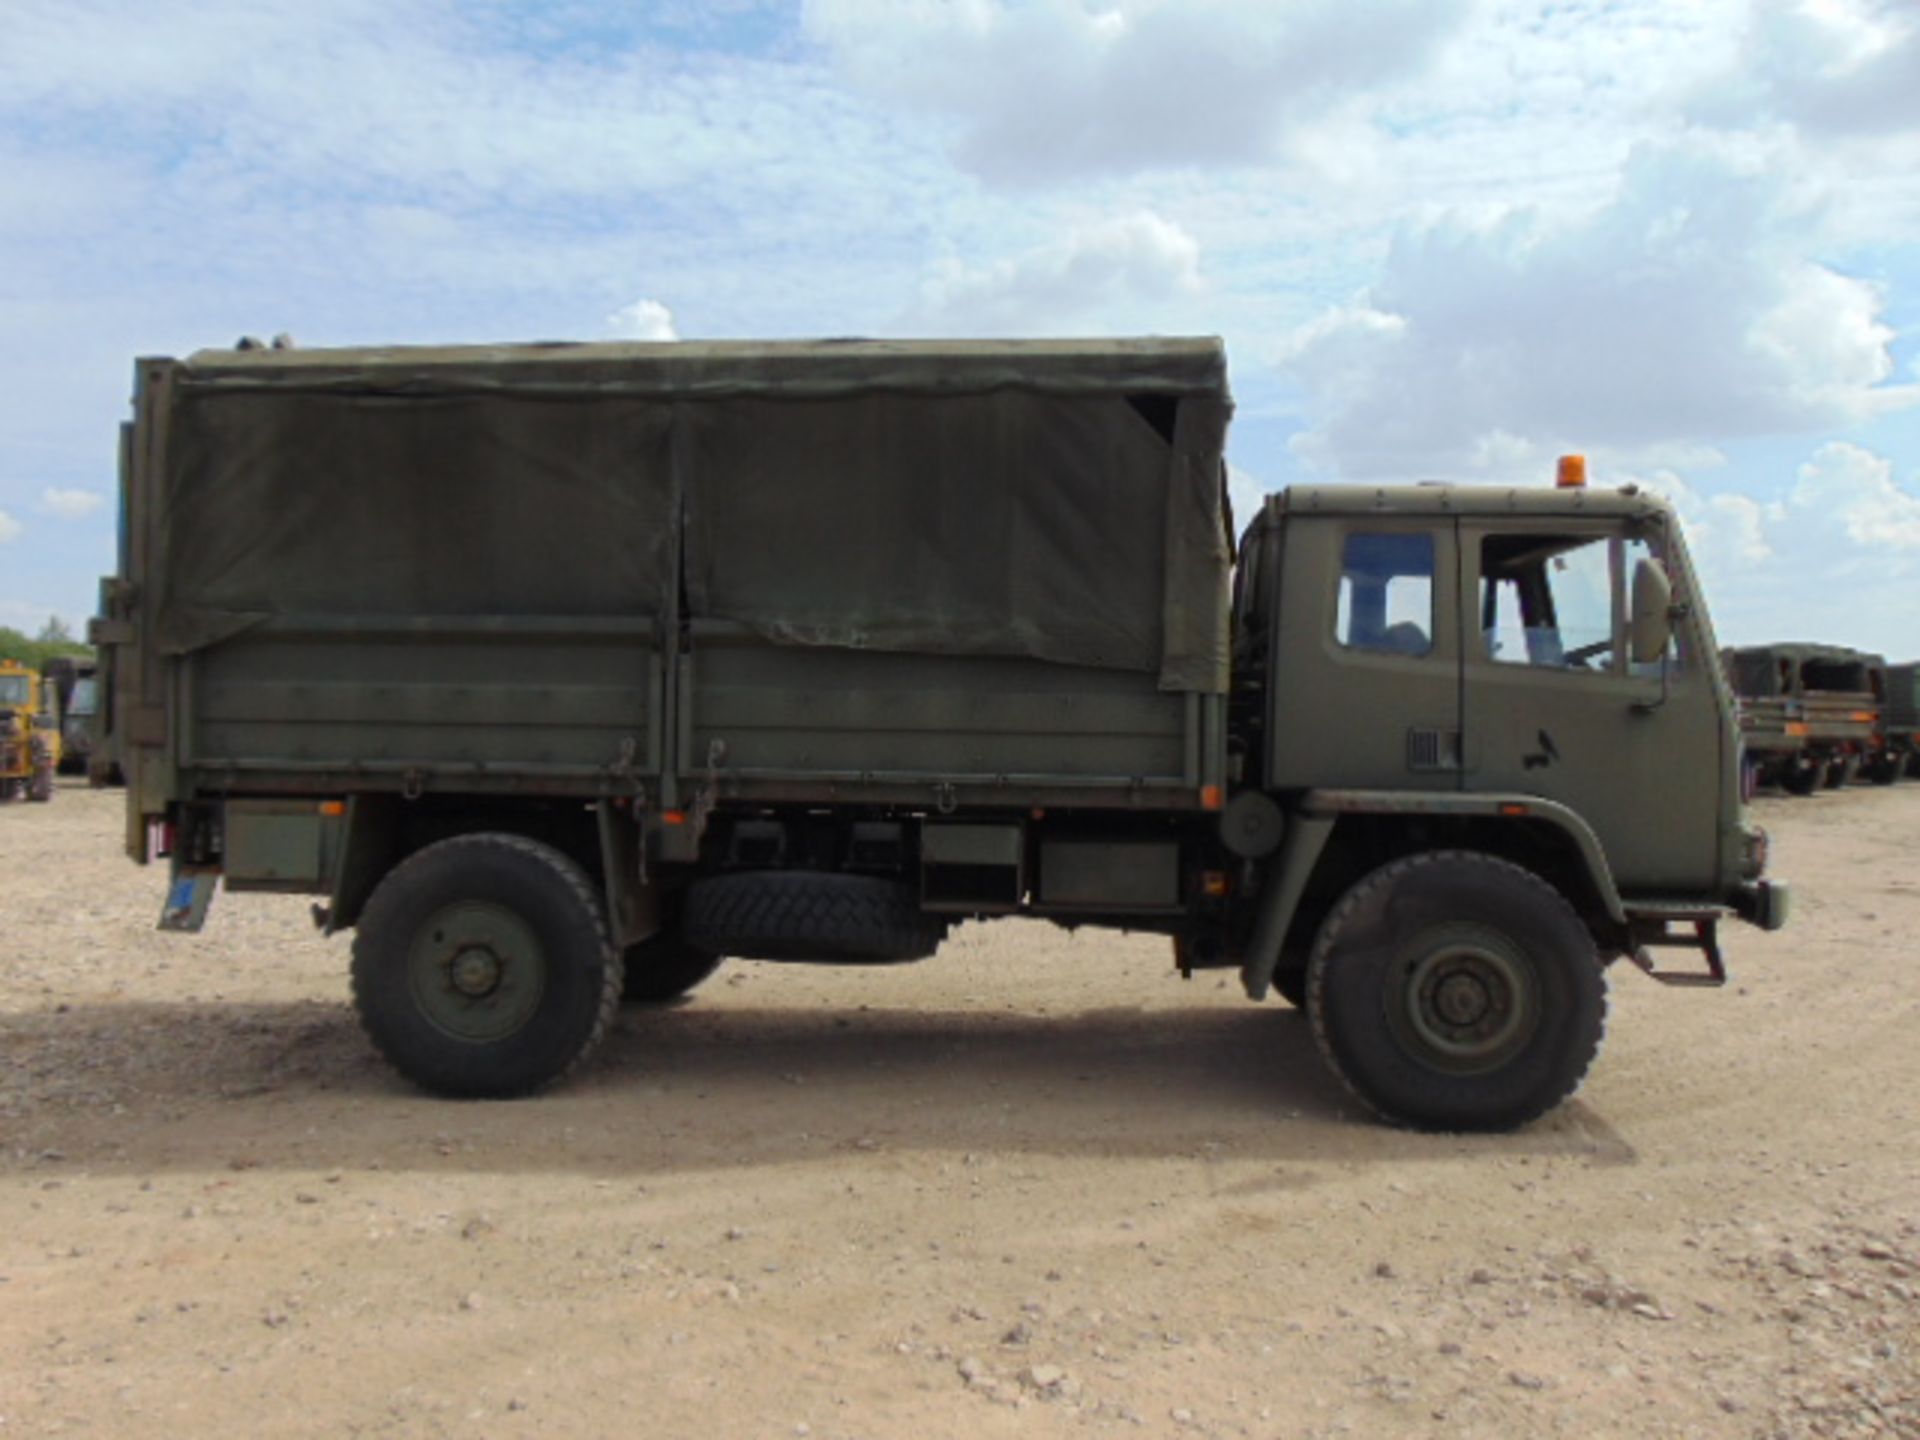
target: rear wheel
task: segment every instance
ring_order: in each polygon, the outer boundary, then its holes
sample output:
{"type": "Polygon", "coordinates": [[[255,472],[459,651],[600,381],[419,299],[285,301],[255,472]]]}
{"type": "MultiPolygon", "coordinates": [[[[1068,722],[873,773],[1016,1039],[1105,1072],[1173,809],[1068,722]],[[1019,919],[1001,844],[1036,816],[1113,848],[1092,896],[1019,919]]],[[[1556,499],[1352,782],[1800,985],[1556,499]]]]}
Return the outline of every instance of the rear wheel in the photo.
{"type": "Polygon", "coordinates": [[[1452,1131],[1512,1129],[1543,1115],[1574,1093],[1599,1051],[1606,1025],[1606,985],[1593,939],[1564,898],[1537,876],[1509,862],[1474,852],[1430,852],[1391,863],[1355,884],[1322,926],[1308,971],[1307,1010],[1323,1055],[1355,1096],[1385,1119],[1421,1128],[1452,1131]]]}
{"type": "Polygon", "coordinates": [[[1885,786],[1893,785],[1899,779],[1903,766],[1902,757],[1893,753],[1887,753],[1876,756],[1864,769],[1865,777],[1876,785],[1885,786]]]}
{"type": "Polygon", "coordinates": [[[507,1097],[525,1094],[555,1081],[581,1063],[604,1037],[620,995],[621,964],[610,945],[598,896],[581,868],[557,850],[519,836],[477,834],[447,839],[413,854],[388,873],[371,895],[358,924],[352,963],[354,997],[363,1025],[377,1048],[402,1074],[430,1091],[454,1097],[507,1097]]]}

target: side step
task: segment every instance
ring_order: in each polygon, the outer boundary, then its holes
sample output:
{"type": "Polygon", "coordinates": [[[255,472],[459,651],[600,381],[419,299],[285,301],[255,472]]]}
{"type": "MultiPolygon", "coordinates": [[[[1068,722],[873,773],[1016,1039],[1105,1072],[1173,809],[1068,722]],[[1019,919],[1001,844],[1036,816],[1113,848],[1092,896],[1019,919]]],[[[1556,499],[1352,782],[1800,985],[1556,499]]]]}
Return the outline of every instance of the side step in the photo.
{"type": "Polygon", "coordinates": [[[1726,906],[1693,902],[1625,901],[1633,947],[1627,955],[1636,966],[1653,979],[1671,986],[1708,988],[1723,986],[1728,977],[1716,935],[1719,921],[1733,912],[1726,906]],[[1658,968],[1650,952],[1654,948],[1698,949],[1707,967],[1704,972],[1675,971],[1658,968]],[[1690,926],[1690,930],[1675,930],[1675,926],[1690,926]]]}

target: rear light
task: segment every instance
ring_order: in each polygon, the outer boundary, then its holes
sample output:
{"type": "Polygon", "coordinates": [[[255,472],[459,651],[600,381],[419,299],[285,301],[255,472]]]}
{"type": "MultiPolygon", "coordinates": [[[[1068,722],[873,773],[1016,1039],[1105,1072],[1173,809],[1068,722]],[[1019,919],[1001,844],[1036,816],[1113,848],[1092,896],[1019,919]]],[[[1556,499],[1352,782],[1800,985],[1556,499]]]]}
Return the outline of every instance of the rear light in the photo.
{"type": "Polygon", "coordinates": [[[174,852],[176,836],[175,826],[172,822],[156,817],[148,821],[150,854],[157,858],[170,857],[174,852]]]}

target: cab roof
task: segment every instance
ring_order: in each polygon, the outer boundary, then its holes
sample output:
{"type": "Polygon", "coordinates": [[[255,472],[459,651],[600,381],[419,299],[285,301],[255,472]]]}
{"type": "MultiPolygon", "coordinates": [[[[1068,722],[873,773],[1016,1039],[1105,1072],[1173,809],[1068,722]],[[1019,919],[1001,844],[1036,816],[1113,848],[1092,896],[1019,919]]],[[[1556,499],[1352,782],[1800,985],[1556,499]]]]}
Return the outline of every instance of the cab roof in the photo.
{"type": "Polygon", "coordinates": [[[1514,487],[1434,482],[1375,486],[1346,484],[1294,486],[1267,502],[1276,513],[1354,515],[1495,515],[1541,517],[1645,517],[1667,513],[1670,508],[1662,498],[1632,485],[1615,488],[1535,486],[1514,487]]]}

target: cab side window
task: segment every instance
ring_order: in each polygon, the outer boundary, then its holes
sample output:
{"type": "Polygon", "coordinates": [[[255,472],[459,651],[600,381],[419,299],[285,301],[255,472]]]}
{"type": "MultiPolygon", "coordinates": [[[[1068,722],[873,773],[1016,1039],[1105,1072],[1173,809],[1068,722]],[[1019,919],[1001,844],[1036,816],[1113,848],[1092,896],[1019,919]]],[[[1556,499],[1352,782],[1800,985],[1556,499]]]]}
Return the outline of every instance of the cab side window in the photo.
{"type": "Polygon", "coordinates": [[[1334,632],[1339,644],[1349,649],[1415,657],[1429,655],[1433,648],[1435,555],[1432,534],[1351,533],[1345,541],[1334,632]]]}
{"type": "Polygon", "coordinates": [[[1528,534],[1486,536],[1481,549],[1481,631],[1487,655],[1494,661],[1538,667],[1605,672],[1615,667],[1616,596],[1610,539],[1603,537],[1528,534]]]}

